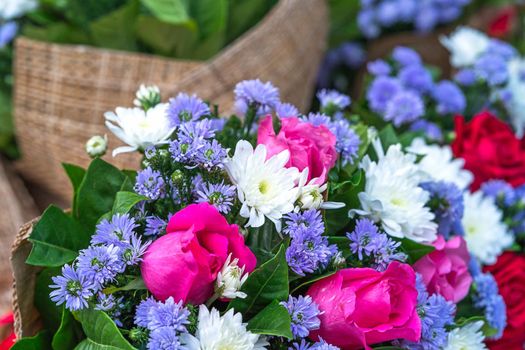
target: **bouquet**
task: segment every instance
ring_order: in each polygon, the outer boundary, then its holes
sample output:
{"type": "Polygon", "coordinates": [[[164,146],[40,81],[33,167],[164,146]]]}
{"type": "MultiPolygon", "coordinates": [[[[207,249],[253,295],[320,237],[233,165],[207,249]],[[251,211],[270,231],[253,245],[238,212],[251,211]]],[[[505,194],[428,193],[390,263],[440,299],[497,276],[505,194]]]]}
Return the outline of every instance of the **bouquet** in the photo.
{"type": "Polygon", "coordinates": [[[105,114],[107,128],[126,144],[113,150],[114,157],[126,152],[143,152],[142,171],[120,171],[99,158],[106,152],[106,138],[97,135],[88,141],[85,149],[94,159],[87,169],[64,163],[75,191],[71,212],[52,206],[45,211],[29,237],[33,247],[26,263],[43,267],[36,281],[35,304],[40,311],[45,330],[34,337],[20,339],[13,349],[28,347],[62,349],[435,349],[485,348],[484,337],[499,338],[505,326],[505,305],[492,276],[480,269],[480,262],[492,262],[514,240],[504,228],[498,207],[481,193],[469,194],[467,189],[473,177],[460,160],[453,158],[450,147],[428,144],[421,138],[414,139],[410,147],[403,147],[391,126],[380,131],[366,126],[358,116],[348,113],[350,97],[324,89],[317,94],[321,107],[318,113],[301,114],[294,106],[279,100],[279,91],[270,82],[242,81],[235,88],[235,104],[239,116],[220,118],[220,108],[183,92],[163,104],[157,87],[140,87],[132,109],[121,107],[105,114]]]}

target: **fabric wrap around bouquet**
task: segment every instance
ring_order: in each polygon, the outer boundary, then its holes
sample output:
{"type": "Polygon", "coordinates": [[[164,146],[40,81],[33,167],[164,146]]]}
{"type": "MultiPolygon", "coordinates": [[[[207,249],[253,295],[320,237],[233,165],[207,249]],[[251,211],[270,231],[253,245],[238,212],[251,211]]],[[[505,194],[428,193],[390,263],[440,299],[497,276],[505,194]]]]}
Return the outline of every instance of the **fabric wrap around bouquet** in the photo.
{"type": "MultiPolygon", "coordinates": [[[[323,0],[281,0],[261,22],[209,61],[203,62],[169,59],[137,53],[120,52],[83,46],[64,45],[45,43],[22,38],[16,43],[15,84],[15,122],[18,132],[18,140],[23,156],[17,168],[27,180],[42,190],[64,200],[70,197],[71,191],[60,164],[64,162],[86,166],[90,157],[78,152],[92,135],[105,133],[103,122],[103,113],[130,100],[139,84],[157,84],[167,97],[182,91],[194,93],[221,106],[220,114],[225,115],[233,110],[231,92],[235,84],[244,79],[258,78],[271,81],[281,88],[281,97],[303,110],[310,103],[318,69],[325,48],[327,29],[327,7],[323,0]]],[[[123,156],[111,161],[120,168],[135,168],[139,163],[135,156],[123,156]]],[[[110,137],[110,147],[116,146],[116,140],[110,137]]]]}

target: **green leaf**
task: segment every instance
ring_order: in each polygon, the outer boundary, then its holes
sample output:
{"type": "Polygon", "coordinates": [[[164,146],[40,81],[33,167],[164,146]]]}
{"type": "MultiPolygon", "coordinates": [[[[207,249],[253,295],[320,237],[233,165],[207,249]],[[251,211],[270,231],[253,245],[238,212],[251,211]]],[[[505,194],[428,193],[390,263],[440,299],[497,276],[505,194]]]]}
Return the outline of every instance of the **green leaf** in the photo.
{"type": "Polygon", "coordinates": [[[357,158],[352,163],[347,165],[343,170],[346,172],[347,176],[352,176],[355,171],[358,167],[361,160],[366,153],[369,147],[371,141],[368,136],[368,126],[360,123],[354,126],[354,130],[361,141],[359,147],[357,154],[357,158]]]}
{"type": "Polygon", "coordinates": [[[86,170],[79,166],[72,164],[66,163],[62,163],[62,166],[66,172],[69,178],[73,188],[74,193],[73,200],[73,206],[72,211],[76,213],[76,208],[74,207],[76,204],[76,199],[80,185],[86,174],[86,170]]]}
{"type": "Polygon", "coordinates": [[[180,0],[141,0],[141,3],[157,18],[161,20],[170,24],[181,24],[190,21],[190,17],[189,15],[186,1],[180,0]]]}
{"type": "Polygon", "coordinates": [[[121,191],[117,193],[113,207],[112,214],[118,214],[116,213],[123,214],[128,213],[134,206],[140,202],[148,199],[147,197],[139,195],[133,192],[121,191]]]}
{"type": "Polygon", "coordinates": [[[227,43],[230,43],[244,33],[267,15],[268,11],[277,3],[277,0],[230,0],[229,3],[227,34],[227,43]]]}
{"type": "Polygon", "coordinates": [[[77,211],[73,214],[87,230],[93,231],[97,222],[100,217],[112,209],[116,194],[120,191],[128,179],[125,174],[113,166],[99,158],[95,158],[91,163],[79,188],[76,200],[76,205],[77,211]]]}
{"type": "Polygon", "coordinates": [[[104,289],[104,293],[107,294],[112,294],[119,291],[140,290],[146,290],[147,288],[142,277],[137,277],[122,287],[119,287],[111,286],[104,289]]]}
{"type": "Polygon", "coordinates": [[[62,313],[62,308],[56,305],[49,297],[51,290],[52,289],[48,286],[52,284],[52,277],[59,275],[61,272],[61,268],[56,267],[52,268],[44,268],[38,275],[36,281],[35,288],[34,303],[40,315],[44,325],[44,328],[54,332],[58,329],[61,323],[62,313]]]}
{"type": "Polygon", "coordinates": [[[400,239],[401,245],[401,249],[407,254],[409,258],[409,262],[412,264],[421,258],[430,253],[436,249],[432,245],[428,245],[422,244],[406,238],[400,239]]]}
{"type": "Polygon", "coordinates": [[[50,206],[44,213],[33,229],[29,239],[32,244],[32,249],[29,256],[26,261],[29,265],[45,266],[49,267],[60,266],[73,260],[78,255],[78,251],[85,248],[89,245],[90,237],[89,233],[77,222],[56,206],[50,206]]]}
{"type": "Polygon", "coordinates": [[[361,205],[358,196],[360,192],[364,191],[365,185],[365,176],[363,170],[359,170],[353,174],[350,181],[346,182],[344,186],[340,187],[336,193],[330,195],[328,199],[330,201],[341,202],[345,203],[345,207],[339,209],[329,210],[326,211],[326,229],[329,235],[334,235],[345,228],[350,223],[350,219],[348,215],[349,210],[359,208],[361,205]]]}
{"type": "Polygon", "coordinates": [[[119,350],[120,348],[108,345],[103,345],[95,342],[89,339],[85,339],[74,348],[74,350],[119,350]]]}
{"type": "Polygon", "coordinates": [[[275,252],[274,250],[282,243],[282,239],[276,229],[274,224],[271,221],[267,220],[262,227],[254,228],[249,228],[249,233],[247,237],[246,243],[252,251],[256,256],[259,263],[265,262],[273,257],[275,252]]]}
{"type": "Polygon", "coordinates": [[[61,323],[60,327],[56,333],[53,337],[52,342],[52,346],[53,350],[68,350],[72,349],[82,340],[83,336],[80,325],[74,318],[70,311],[65,308],[63,308],[61,323]]]}
{"type": "Polygon", "coordinates": [[[389,124],[379,132],[378,136],[385,151],[389,148],[389,146],[399,143],[399,139],[392,125],[390,124],[389,124]]]}
{"type": "Polygon", "coordinates": [[[291,319],[287,309],[278,302],[275,300],[266,307],[248,322],[247,329],[254,333],[258,334],[282,337],[285,337],[289,339],[293,339],[293,335],[291,331],[291,319]]]}
{"type": "Polygon", "coordinates": [[[257,313],[269,304],[275,300],[279,301],[283,301],[287,299],[289,294],[288,271],[285,255],[285,245],[281,245],[279,251],[274,257],[263,264],[251,273],[241,289],[241,291],[247,294],[247,297],[243,299],[237,298],[230,302],[229,308],[234,308],[237,312],[241,312],[248,317],[257,313]]]}
{"type": "Polygon", "coordinates": [[[331,272],[327,272],[321,275],[316,276],[312,278],[311,276],[308,280],[304,281],[292,290],[291,294],[292,294],[304,288],[305,287],[318,281],[333,275],[334,273],[335,275],[335,271],[329,271],[331,272]]]}
{"type": "Polygon", "coordinates": [[[105,1],[97,0],[67,0],[67,6],[65,10],[68,20],[83,27],[87,27],[87,24],[113,11],[126,3],[127,0],[103,0],[105,1]]]}
{"type": "Polygon", "coordinates": [[[107,14],[93,22],[89,25],[93,42],[97,46],[114,49],[130,51],[137,51],[137,43],[134,28],[134,24],[139,14],[139,4],[138,0],[132,0],[125,5],[114,11],[107,14]]]}
{"type": "Polygon", "coordinates": [[[36,336],[30,337],[25,337],[17,341],[11,348],[11,350],[45,350],[50,349],[51,345],[50,343],[51,339],[50,335],[48,331],[40,331],[36,336]]]}
{"type": "Polygon", "coordinates": [[[226,28],[228,13],[228,0],[192,0],[189,2],[190,8],[189,8],[192,19],[194,18],[199,30],[199,34],[200,38],[206,38],[212,35],[219,33],[223,36],[226,28]]]}
{"type": "Polygon", "coordinates": [[[85,334],[92,342],[101,345],[110,346],[125,350],[133,350],[135,349],[123,336],[115,324],[107,314],[102,311],[88,309],[75,312],[76,317],[82,325],[85,334]]]}

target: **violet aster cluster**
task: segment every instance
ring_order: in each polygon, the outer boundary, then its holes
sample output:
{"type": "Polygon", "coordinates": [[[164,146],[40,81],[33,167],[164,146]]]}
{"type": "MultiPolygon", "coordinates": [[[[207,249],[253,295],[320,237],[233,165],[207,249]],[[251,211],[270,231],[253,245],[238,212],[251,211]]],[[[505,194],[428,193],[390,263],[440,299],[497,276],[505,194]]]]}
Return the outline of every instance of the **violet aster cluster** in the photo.
{"type": "Polygon", "coordinates": [[[471,0],[428,0],[424,1],[416,0],[361,0],[361,7],[358,17],[358,25],[361,32],[364,36],[371,39],[377,37],[386,29],[396,26],[413,27],[419,32],[428,32],[440,25],[455,21],[461,14],[465,6],[469,4],[471,0]]]}
{"type": "Polygon", "coordinates": [[[306,340],[302,339],[301,342],[297,342],[293,343],[291,347],[288,348],[288,350],[340,350],[340,348],[336,346],[327,343],[324,339],[320,338],[318,342],[312,343],[307,342],[306,340]]]}
{"type": "Polygon", "coordinates": [[[91,244],[88,248],[81,250],[72,265],[67,265],[63,267],[61,276],[53,277],[54,284],[49,287],[54,290],[50,294],[53,301],[59,304],[65,303],[67,308],[72,311],[86,308],[90,299],[103,289],[105,285],[114,281],[117,275],[125,272],[128,266],[136,266],[142,261],[142,257],[150,242],[145,243],[140,239],[135,231],[138,226],[133,218],[126,214],[115,214],[110,220],[106,219],[102,220],[97,226],[96,232],[91,239],[91,244]]]}
{"type": "Polygon", "coordinates": [[[456,311],[456,307],[454,303],[448,301],[442,296],[438,294],[429,295],[427,291],[421,275],[416,274],[416,286],[418,293],[418,313],[421,320],[421,340],[417,343],[406,341],[401,341],[400,344],[403,348],[413,350],[442,349],[447,345],[448,339],[448,334],[447,327],[454,325],[454,315],[456,311]]]}
{"type": "Polygon", "coordinates": [[[285,103],[279,102],[275,107],[275,112],[278,117],[281,118],[295,117],[299,116],[299,110],[293,105],[289,103],[285,103]]]}
{"type": "Polygon", "coordinates": [[[117,298],[112,294],[106,294],[100,291],[97,295],[97,302],[95,306],[95,310],[105,311],[113,320],[118,327],[123,327],[122,321],[120,320],[121,312],[124,306],[124,297],[117,298]]]}
{"type": "Polygon", "coordinates": [[[150,215],[145,218],[146,224],[145,230],[144,233],[146,236],[157,236],[161,234],[165,231],[167,225],[167,221],[162,219],[158,216],[150,215]]]}
{"type": "Polygon", "coordinates": [[[297,274],[303,276],[307,273],[312,273],[320,269],[326,268],[337,252],[337,247],[328,243],[327,237],[323,235],[325,228],[320,212],[314,209],[311,209],[301,213],[291,213],[286,215],[285,220],[285,226],[283,233],[289,235],[291,239],[290,245],[286,251],[286,257],[289,267],[297,274]]]}
{"type": "Polygon", "coordinates": [[[366,52],[362,44],[357,42],[345,42],[339,46],[328,51],[323,60],[319,69],[317,83],[319,88],[328,88],[333,86],[331,85],[336,85],[335,87],[343,91],[345,87],[340,85],[334,78],[339,70],[345,69],[348,70],[353,70],[357,69],[363,65],[366,59],[366,52]]]}
{"type": "Polygon", "coordinates": [[[211,183],[203,183],[196,192],[197,196],[197,203],[206,202],[211,204],[216,207],[218,211],[224,214],[228,214],[230,212],[233,201],[236,194],[236,190],[235,186],[229,185],[222,182],[217,184],[211,183]]]}
{"type": "Polygon", "coordinates": [[[178,127],[187,122],[196,121],[206,116],[210,115],[210,110],[207,104],[195,95],[190,96],[190,95],[183,93],[179,93],[175,98],[169,99],[168,116],[173,127],[178,127]]]}
{"type": "Polygon", "coordinates": [[[354,231],[346,234],[350,242],[349,246],[352,253],[356,255],[359,261],[363,261],[367,259],[371,260],[371,264],[379,270],[385,270],[392,261],[406,261],[406,255],[398,250],[400,243],[394,241],[384,233],[379,231],[378,227],[370,219],[365,218],[357,220],[354,231]]]}
{"type": "Polygon", "coordinates": [[[358,154],[359,148],[361,144],[361,140],[349,123],[349,121],[343,118],[338,118],[340,119],[335,120],[329,124],[329,128],[332,133],[336,136],[336,149],[340,154],[343,166],[354,163],[354,159],[355,160],[358,154]]]}
{"type": "Polygon", "coordinates": [[[235,98],[235,104],[237,111],[241,114],[246,114],[250,106],[253,106],[257,115],[261,115],[269,113],[273,110],[280,101],[279,96],[279,90],[269,82],[264,83],[258,79],[253,80],[246,80],[237,84],[234,90],[235,98]]]}
{"type": "Polygon", "coordinates": [[[497,333],[491,339],[500,339],[507,324],[506,315],[506,304],[499,292],[497,284],[493,276],[489,273],[478,273],[477,275],[473,275],[474,279],[473,283],[475,291],[473,295],[473,300],[474,306],[482,310],[487,321],[490,327],[496,330],[497,333]]]}
{"type": "Polygon", "coordinates": [[[156,301],[151,297],[142,301],[137,307],[135,318],[135,324],[150,331],[149,336],[148,349],[183,349],[179,340],[179,334],[187,332],[187,326],[189,322],[188,318],[190,313],[183,305],[182,301],[176,303],[171,296],[163,302],[156,301]]]}
{"type": "Polygon", "coordinates": [[[466,99],[462,91],[455,83],[446,80],[435,81],[429,68],[425,67],[419,54],[414,50],[408,47],[398,46],[393,50],[390,63],[381,59],[368,63],[368,70],[373,78],[366,92],[366,99],[370,110],[376,113],[386,121],[397,127],[403,127],[408,126],[410,130],[423,132],[430,138],[434,140],[440,140],[443,136],[436,122],[440,122],[443,116],[451,117],[456,114],[463,113],[466,107],[466,99]],[[436,121],[424,119],[425,118],[435,118],[436,121]]]}
{"type": "Polygon", "coordinates": [[[160,171],[153,170],[150,166],[137,173],[136,182],[134,189],[136,193],[144,196],[152,200],[156,200],[160,198],[165,195],[165,182],[161,175],[160,171]]]}
{"type": "Polygon", "coordinates": [[[446,238],[447,238],[452,234],[463,235],[463,228],[461,222],[464,213],[463,192],[454,183],[450,182],[439,181],[437,182],[425,182],[420,184],[421,189],[422,188],[430,194],[430,199],[428,205],[432,210],[435,215],[438,225],[438,232],[446,238]]]}
{"type": "Polygon", "coordinates": [[[525,186],[514,188],[508,183],[502,180],[490,180],[480,186],[484,195],[493,199],[503,214],[504,220],[506,225],[513,234],[517,237],[521,237],[525,232],[525,186]]]}
{"type": "Polygon", "coordinates": [[[280,303],[287,309],[292,321],[291,326],[292,333],[295,338],[304,338],[308,336],[311,330],[315,330],[319,328],[320,324],[320,320],[318,317],[320,312],[317,306],[310,296],[301,296],[297,297],[289,296],[288,301],[280,303]]]}
{"type": "Polygon", "coordinates": [[[17,23],[13,21],[9,21],[0,25],[0,49],[4,48],[6,46],[11,43],[17,34],[18,32],[19,27],[17,23]]]}
{"type": "Polygon", "coordinates": [[[322,89],[316,95],[320,103],[322,109],[331,109],[333,108],[337,110],[342,110],[350,106],[351,100],[349,96],[345,95],[333,90],[322,89]]]}

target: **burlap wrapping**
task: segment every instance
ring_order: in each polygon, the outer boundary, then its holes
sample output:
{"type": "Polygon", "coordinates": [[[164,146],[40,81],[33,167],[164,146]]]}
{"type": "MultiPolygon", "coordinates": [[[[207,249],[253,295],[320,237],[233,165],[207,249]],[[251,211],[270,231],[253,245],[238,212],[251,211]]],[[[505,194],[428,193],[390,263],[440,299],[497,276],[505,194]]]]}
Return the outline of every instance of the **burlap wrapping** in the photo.
{"type": "MultiPolygon", "coordinates": [[[[172,96],[181,91],[194,93],[221,106],[223,112],[232,111],[234,85],[241,80],[257,78],[273,82],[280,90],[282,100],[290,102],[304,110],[311,100],[318,67],[325,49],[327,29],[327,8],[324,0],[281,0],[260,23],[208,62],[197,62],[173,60],[142,54],[120,52],[81,46],[48,44],[23,38],[17,41],[15,67],[15,120],[19,143],[23,156],[17,167],[27,180],[65,200],[69,199],[71,187],[60,163],[65,162],[87,166],[89,159],[84,151],[84,144],[91,135],[108,133],[103,122],[103,113],[118,106],[129,106],[140,83],[159,85],[164,96],[172,96]]],[[[39,268],[24,264],[32,245],[27,241],[35,220],[22,227],[14,243],[11,257],[15,280],[13,305],[15,316],[15,331],[18,336],[32,336],[40,329],[40,317],[33,303],[35,282],[39,268]]],[[[116,158],[106,158],[120,168],[136,168],[140,163],[136,155],[123,155],[116,158]]],[[[112,135],[108,135],[111,149],[121,144],[112,135]]]]}
{"type": "MultiPolygon", "coordinates": [[[[194,93],[221,106],[221,112],[232,111],[234,85],[241,80],[257,78],[272,82],[280,89],[282,100],[293,103],[303,111],[309,104],[314,88],[318,66],[322,58],[326,43],[327,25],[327,7],[324,0],[281,0],[262,21],[208,62],[197,62],[168,59],[144,54],[123,52],[80,46],[50,44],[22,38],[16,42],[15,79],[15,121],[19,143],[23,156],[17,167],[26,180],[48,192],[56,194],[65,199],[69,199],[71,189],[60,163],[65,162],[87,166],[89,159],[84,151],[85,142],[93,135],[109,133],[103,122],[103,113],[119,106],[130,106],[137,87],[142,83],[159,85],[164,97],[174,96],[181,91],[194,93]]],[[[114,159],[106,155],[108,160],[122,168],[135,168],[139,164],[136,155],[122,155],[114,159]]],[[[110,134],[110,149],[122,144],[110,134]]]]}

